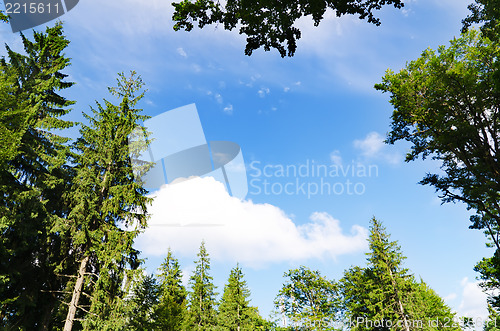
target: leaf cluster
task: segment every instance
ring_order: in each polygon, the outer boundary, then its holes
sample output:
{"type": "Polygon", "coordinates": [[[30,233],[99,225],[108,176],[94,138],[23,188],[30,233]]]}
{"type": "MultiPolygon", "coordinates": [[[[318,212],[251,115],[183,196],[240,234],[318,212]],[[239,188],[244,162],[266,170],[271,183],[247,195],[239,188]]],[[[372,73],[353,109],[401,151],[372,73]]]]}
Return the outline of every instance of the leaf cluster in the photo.
{"type": "Polygon", "coordinates": [[[374,11],[380,9],[386,5],[392,5],[396,8],[402,8],[404,4],[402,0],[342,0],[338,1],[298,0],[271,1],[267,0],[228,0],[223,6],[219,1],[209,0],[184,0],[173,4],[175,11],[172,18],[176,23],[173,30],[182,30],[191,31],[194,26],[194,22],[198,22],[199,29],[214,23],[220,24],[227,30],[239,29],[239,33],[247,36],[247,44],[245,50],[245,55],[251,55],[253,51],[262,47],[268,52],[273,48],[277,50],[282,57],[294,55],[297,48],[297,41],[301,36],[301,32],[296,26],[296,21],[302,17],[312,16],[315,27],[319,25],[327,10],[333,10],[338,18],[347,14],[356,15],[361,19],[365,19],[370,23],[380,26],[380,20],[374,15],[374,11]]]}

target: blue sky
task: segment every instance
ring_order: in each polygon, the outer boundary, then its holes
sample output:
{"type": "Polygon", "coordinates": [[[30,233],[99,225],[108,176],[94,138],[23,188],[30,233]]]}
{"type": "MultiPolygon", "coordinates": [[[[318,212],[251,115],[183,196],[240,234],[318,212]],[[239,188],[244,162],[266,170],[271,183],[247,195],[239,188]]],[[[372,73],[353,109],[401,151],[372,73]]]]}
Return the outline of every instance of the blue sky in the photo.
{"type": "MultiPolygon", "coordinates": [[[[81,120],[81,111],[87,111],[94,102],[108,96],[106,87],[113,85],[118,72],[136,70],[147,84],[148,91],[141,105],[147,115],[155,116],[171,109],[195,103],[207,140],[234,141],[241,146],[249,181],[254,180],[244,201],[228,196],[221,183],[209,178],[197,179],[169,186],[156,193],[150,228],[137,241],[150,272],[154,272],[170,246],[179,259],[188,278],[202,237],[212,258],[212,271],[219,293],[236,261],[242,266],[252,293],[252,302],[267,316],[287,270],[302,265],[317,269],[330,278],[339,279],[350,265],[364,265],[367,248],[365,239],[370,218],[374,216],[383,222],[394,240],[398,240],[407,259],[405,265],[438,292],[454,310],[472,317],[485,317],[486,311],[485,298],[477,287],[473,267],[482,257],[494,253],[484,247],[485,238],[481,232],[469,230],[468,213],[464,205],[441,205],[433,189],[416,184],[428,172],[438,171],[439,164],[430,160],[408,163],[402,162],[408,145],[401,143],[391,146],[381,143],[390,128],[391,107],[387,97],[373,88],[388,68],[399,71],[406,62],[417,58],[424,49],[444,44],[458,34],[470,0],[407,0],[404,10],[386,8],[378,13],[383,25],[377,27],[353,17],[337,18],[330,12],[316,29],[308,17],[298,22],[303,35],[294,58],[281,58],[276,51],[257,51],[250,57],[244,55],[245,38],[236,33],[213,27],[187,32],[172,31],[170,1],[109,0],[105,2],[85,0],[64,16],[65,33],[72,42],[66,52],[73,64],[66,71],[77,84],[65,94],[77,101],[70,119],[81,120]],[[332,185],[345,185],[347,180],[358,185],[359,193],[347,194],[347,188],[341,194],[265,193],[262,184],[265,179],[276,188],[297,180],[297,176],[257,176],[260,170],[313,163],[330,167],[373,166],[378,170],[369,176],[343,176],[322,178],[332,185]],[[221,227],[163,227],[157,225],[179,218],[184,222],[221,222],[221,227]]],[[[5,23],[0,28],[0,38],[16,49],[20,49],[19,39],[5,23]]],[[[299,180],[312,183],[322,179],[307,176],[299,180]]]]}

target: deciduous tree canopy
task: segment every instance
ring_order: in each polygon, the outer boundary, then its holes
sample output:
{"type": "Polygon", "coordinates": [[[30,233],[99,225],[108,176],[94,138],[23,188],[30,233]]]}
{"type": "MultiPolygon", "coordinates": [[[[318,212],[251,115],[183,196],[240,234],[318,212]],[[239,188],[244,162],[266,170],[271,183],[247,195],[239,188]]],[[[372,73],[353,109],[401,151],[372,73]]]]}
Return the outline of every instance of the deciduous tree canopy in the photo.
{"type": "Polygon", "coordinates": [[[397,8],[403,8],[403,0],[342,0],[338,1],[296,0],[273,1],[229,0],[223,5],[218,1],[208,0],[184,0],[173,4],[175,11],[173,17],[175,30],[185,29],[190,32],[194,26],[194,22],[198,22],[198,27],[202,28],[207,25],[215,23],[220,24],[227,30],[239,29],[239,33],[247,36],[247,44],[245,50],[245,55],[251,55],[253,51],[262,47],[266,52],[273,48],[279,51],[281,57],[293,56],[297,48],[297,41],[301,36],[301,31],[294,25],[298,19],[304,16],[311,16],[315,26],[319,25],[328,9],[333,10],[338,17],[349,14],[356,15],[361,19],[366,19],[370,23],[380,25],[380,20],[374,15],[374,11],[381,9],[384,5],[392,5],[397,8]]]}
{"type": "MultiPolygon", "coordinates": [[[[440,161],[443,174],[428,174],[420,183],[435,187],[444,202],[461,201],[477,213],[471,217],[471,228],[485,230],[499,254],[500,204],[500,66],[499,60],[500,45],[475,30],[470,30],[450,42],[450,47],[440,46],[437,51],[427,49],[421,57],[407,64],[406,68],[397,73],[388,70],[381,84],[376,85],[377,89],[391,94],[390,102],[394,107],[391,128],[386,141],[392,144],[399,140],[404,140],[413,144],[405,160],[410,161],[420,157],[424,158],[429,157],[440,161]]],[[[500,266],[498,258],[484,260],[475,268],[488,280],[498,288],[498,271],[500,266]]]]}
{"type": "Polygon", "coordinates": [[[481,24],[481,30],[485,36],[493,40],[498,40],[500,36],[500,0],[475,0],[475,3],[470,4],[468,7],[471,13],[468,17],[463,20],[463,32],[467,31],[473,24],[481,24]]]}

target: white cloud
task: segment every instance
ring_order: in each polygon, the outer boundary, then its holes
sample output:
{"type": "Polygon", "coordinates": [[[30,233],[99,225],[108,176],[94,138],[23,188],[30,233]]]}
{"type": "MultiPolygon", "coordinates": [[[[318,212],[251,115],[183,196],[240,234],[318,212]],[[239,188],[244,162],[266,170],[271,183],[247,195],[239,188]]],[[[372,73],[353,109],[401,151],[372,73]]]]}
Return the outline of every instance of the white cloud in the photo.
{"type": "Polygon", "coordinates": [[[374,160],[382,160],[392,164],[396,164],[400,162],[402,158],[399,154],[392,152],[387,151],[388,147],[384,142],[383,136],[376,132],[370,132],[364,139],[358,140],[354,140],[353,144],[356,149],[360,150],[361,156],[367,159],[374,160]]]}
{"type": "Polygon", "coordinates": [[[330,153],[330,160],[331,160],[333,164],[340,166],[342,165],[342,159],[340,151],[336,150],[335,150],[330,153]]]}
{"type": "Polygon", "coordinates": [[[487,296],[482,290],[479,286],[479,282],[471,281],[466,277],[461,280],[462,292],[461,302],[458,308],[458,316],[465,316],[473,318],[474,320],[479,319],[485,320],[488,316],[487,305],[487,296]]]}
{"type": "Polygon", "coordinates": [[[263,98],[264,97],[269,94],[270,94],[270,89],[266,87],[262,87],[258,92],[259,97],[263,98]]]}
{"type": "Polygon", "coordinates": [[[187,58],[187,54],[182,47],[178,47],[180,48],[177,48],[177,53],[181,56],[185,58],[187,58]]]}
{"type": "Polygon", "coordinates": [[[188,288],[189,286],[189,281],[190,277],[193,273],[195,269],[195,265],[193,264],[181,269],[181,272],[182,276],[181,281],[184,287],[188,288]]]}
{"type": "Polygon", "coordinates": [[[367,157],[373,157],[377,155],[381,151],[384,146],[383,137],[379,133],[375,132],[371,132],[362,140],[354,140],[354,147],[360,149],[363,155],[367,157]]]}
{"type": "Polygon", "coordinates": [[[283,91],[285,92],[285,93],[290,91],[290,88],[288,87],[284,87],[283,91]]]}
{"type": "Polygon", "coordinates": [[[306,224],[296,224],[278,207],[268,204],[258,204],[251,201],[242,201],[228,195],[222,183],[208,176],[208,178],[196,178],[177,184],[164,186],[156,195],[153,205],[149,209],[151,216],[148,229],[137,239],[138,248],[146,255],[162,256],[170,246],[177,255],[190,256],[195,255],[201,241],[205,240],[207,248],[214,259],[242,263],[255,266],[273,262],[328,258],[334,259],[339,255],[361,251],[367,248],[367,229],[357,225],[352,226],[349,234],[344,234],[339,221],[326,213],[314,212],[306,224]]]}
{"type": "Polygon", "coordinates": [[[224,108],[223,111],[227,114],[231,115],[233,112],[233,106],[234,105],[230,104],[224,108]]]}
{"type": "Polygon", "coordinates": [[[457,298],[457,294],[456,293],[452,293],[450,294],[445,297],[443,297],[443,300],[446,302],[455,300],[457,298]]]}

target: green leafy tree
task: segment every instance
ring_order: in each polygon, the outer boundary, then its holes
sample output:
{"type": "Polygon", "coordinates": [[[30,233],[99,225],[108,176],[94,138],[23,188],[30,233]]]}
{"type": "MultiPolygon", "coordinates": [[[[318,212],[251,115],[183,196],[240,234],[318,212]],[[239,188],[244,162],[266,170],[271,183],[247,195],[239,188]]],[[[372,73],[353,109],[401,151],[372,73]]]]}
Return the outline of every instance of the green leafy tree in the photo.
{"type": "MultiPolygon", "coordinates": [[[[491,240],[491,245],[496,248],[495,256],[499,255],[500,245],[498,234],[500,227],[500,165],[498,161],[500,141],[500,97],[499,44],[491,41],[475,30],[471,30],[452,40],[449,47],[440,46],[437,52],[429,49],[423,52],[420,58],[407,64],[398,74],[388,70],[381,84],[377,84],[376,88],[382,91],[391,93],[390,103],[394,106],[391,128],[386,141],[391,144],[402,139],[412,144],[411,150],[406,157],[406,161],[429,157],[440,161],[443,175],[429,174],[419,183],[435,187],[444,203],[460,201],[464,202],[468,208],[477,212],[470,219],[472,223],[470,228],[484,230],[491,240]]],[[[490,269],[500,270],[499,259],[494,257],[476,267],[486,282],[498,288],[499,272],[490,269]],[[489,270],[484,269],[487,265],[489,270]]],[[[498,301],[498,297],[492,299],[498,301]]]]}
{"type": "Polygon", "coordinates": [[[223,295],[219,304],[218,321],[218,330],[237,331],[252,331],[258,329],[260,317],[256,308],[251,306],[249,301],[250,293],[241,268],[238,265],[231,270],[228,282],[225,287],[223,295]]]}
{"type": "Polygon", "coordinates": [[[121,100],[118,106],[104,99],[104,105],[96,102],[97,109],[91,108],[93,116],[85,115],[90,125],[82,125],[81,134],[75,145],[75,175],[71,195],[71,211],[64,229],[70,233],[72,240],[72,249],[69,253],[79,262],[78,269],[74,271],[76,278],[65,324],[64,331],[70,331],[76,318],[83,319],[83,328],[89,330],[118,330],[124,327],[118,322],[123,322],[126,309],[123,299],[128,290],[134,271],[139,265],[138,252],[132,247],[133,241],[140,231],[146,227],[147,218],[146,207],[150,200],[140,181],[134,180],[134,176],[128,141],[130,135],[146,116],[140,114],[142,109],[133,108],[145,93],[140,91],[144,82],[132,71],[130,78],[120,73],[117,88],[110,88],[110,92],[121,100]],[[130,226],[127,232],[122,226],[130,226]],[[85,297],[81,299],[83,292],[85,297]]]}
{"type": "Polygon", "coordinates": [[[469,16],[462,21],[463,25],[463,32],[467,31],[473,24],[480,24],[482,33],[486,36],[492,40],[499,40],[500,36],[500,0],[475,0],[475,2],[469,5],[468,8],[471,12],[469,16]]]}
{"type": "MultiPolygon", "coordinates": [[[[480,285],[483,289],[487,290],[496,289],[500,289],[500,263],[499,252],[498,249],[493,256],[489,258],[484,258],[479,262],[478,262],[474,268],[474,270],[480,273],[480,277],[479,277],[481,281],[480,285]]],[[[489,301],[493,307],[494,307],[498,310],[500,306],[500,295],[494,295],[489,297],[489,301]]]]}
{"type": "Polygon", "coordinates": [[[69,112],[69,106],[75,103],[58,94],[63,90],[73,85],[62,72],[70,64],[63,52],[69,43],[63,34],[62,26],[57,24],[53,27],[48,27],[45,32],[34,32],[33,41],[21,34],[25,55],[15,52],[7,46],[7,58],[0,59],[0,259],[0,327],[5,328],[35,329],[48,330],[52,323],[53,310],[56,310],[67,280],[58,276],[73,266],[65,253],[66,239],[56,228],[67,214],[68,209],[64,201],[71,175],[65,165],[70,151],[66,144],[68,140],[58,134],[58,130],[69,128],[74,124],[60,118],[69,112]]]}
{"type": "Polygon", "coordinates": [[[459,330],[458,325],[453,325],[454,315],[439,296],[423,282],[416,282],[414,278],[403,265],[404,257],[397,242],[391,240],[385,229],[379,221],[374,218],[371,221],[369,244],[370,251],[366,254],[368,263],[367,268],[353,267],[345,271],[344,276],[340,281],[345,316],[351,321],[351,330],[415,330],[419,329],[430,330],[459,330]]]}
{"type": "Polygon", "coordinates": [[[349,14],[356,15],[361,19],[365,19],[376,25],[380,25],[380,20],[376,18],[373,12],[380,9],[385,5],[392,5],[397,8],[403,8],[403,0],[364,0],[316,1],[303,0],[269,1],[243,1],[229,0],[222,5],[219,1],[209,0],[184,0],[173,4],[175,11],[172,18],[176,23],[173,30],[184,29],[188,31],[193,30],[194,22],[198,22],[198,27],[202,28],[207,25],[215,23],[221,24],[227,31],[239,27],[239,33],[247,36],[247,44],[245,50],[245,55],[251,55],[253,51],[261,47],[267,52],[272,48],[277,49],[282,57],[294,55],[297,47],[296,42],[301,36],[301,32],[295,25],[296,21],[303,16],[311,16],[315,26],[319,25],[327,10],[333,10],[338,17],[349,14]]]}
{"type": "Polygon", "coordinates": [[[166,258],[159,268],[160,272],[158,276],[159,288],[159,302],[156,308],[156,312],[158,320],[157,324],[161,330],[168,331],[175,331],[180,330],[186,313],[186,298],[187,294],[186,290],[182,284],[182,274],[178,260],[173,255],[169,248],[166,258]]]}
{"type": "Polygon", "coordinates": [[[188,308],[185,321],[184,322],[184,328],[187,330],[216,330],[217,325],[216,314],[216,288],[213,283],[213,279],[210,275],[210,259],[205,247],[205,243],[202,241],[200,248],[197,261],[195,261],[196,267],[190,278],[190,290],[188,294],[188,308]]]}
{"type": "Polygon", "coordinates": [[[131,296],[128,300],[127,304],[128,308],[127,311],[129,318],[126,327],[127,330],[135,331],[158,330],[169,330],[158,327],[158,317],[156,313],[156,308],[159,301],[160,287],[153,275],[143,275],[135,282],[131,292],[131,296]]]}
{"type": "Polygon", "coordinates": [[[488,310],[489,314],[488,319],[485,323],[484,328],[485,331],[496,331],[500,330],[500,316],[496,310],[490,305],[488,305],[488,310]]]}
{"type": "Polygon", "coordinates": [[[334,323],[340,315],[340,303],[338,293],[338,288],[336,282],[328,280],[317,271],[313,271],[303,266],[299,268],[288,271],[284,275],[287,279],[274,302],[276,309],[286,316],[292,325],[304,328],[308,330],[333,330],[334,323]]]}

